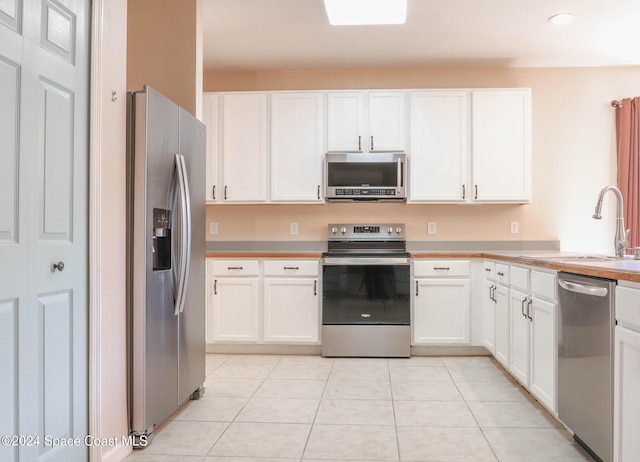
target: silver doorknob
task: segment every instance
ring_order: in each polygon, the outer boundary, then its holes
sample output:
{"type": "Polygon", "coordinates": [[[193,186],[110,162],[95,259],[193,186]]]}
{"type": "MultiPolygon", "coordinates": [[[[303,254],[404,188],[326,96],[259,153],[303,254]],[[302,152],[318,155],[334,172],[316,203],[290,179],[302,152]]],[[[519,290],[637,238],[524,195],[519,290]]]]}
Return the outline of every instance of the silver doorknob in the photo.
{"type": "Polygon", "coordinates": [[[59,271],[63,271],[64,269],[64,262],[61,261],[52,265],[52,271],[58,270],[59,271]]]}

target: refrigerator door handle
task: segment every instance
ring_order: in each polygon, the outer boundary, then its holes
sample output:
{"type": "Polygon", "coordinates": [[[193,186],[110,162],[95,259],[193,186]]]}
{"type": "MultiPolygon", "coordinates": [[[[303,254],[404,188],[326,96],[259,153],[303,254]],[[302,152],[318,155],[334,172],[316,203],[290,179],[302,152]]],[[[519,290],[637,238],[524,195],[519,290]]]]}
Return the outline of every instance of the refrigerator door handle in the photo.
{"type": "Polygon", "coordinates": [[[181,299],[180,312],[184,311],[187,290],[190,272],[190,263],[192,234],[191,213],[191,208],[190,191],[187,170],[184,156],[180,154],[180,160],[183,178],[184,198],[185,199],[183,211],[184,221],[183,219],[182,226],[185,237],[184,242],[185,246],[182,250],[184,265],[182,288],[182,295],[181,299]]]}
{"type": "Polygon", "coordinates": [[[183,164],[179,154],[175,154],[175,174],[177,181],[178,188],[175,192],[174,203],[174,210],[179,209],[179,216],[177,233],[179,236],[179,244],[176,250],[177,275],[174,280],[174,317],[179,314],[183,306],[185,273],[186,269],[186,242],[187,238],[186,234],[185,225],[186,218],[185,213],[186,203],[183,164]]]}

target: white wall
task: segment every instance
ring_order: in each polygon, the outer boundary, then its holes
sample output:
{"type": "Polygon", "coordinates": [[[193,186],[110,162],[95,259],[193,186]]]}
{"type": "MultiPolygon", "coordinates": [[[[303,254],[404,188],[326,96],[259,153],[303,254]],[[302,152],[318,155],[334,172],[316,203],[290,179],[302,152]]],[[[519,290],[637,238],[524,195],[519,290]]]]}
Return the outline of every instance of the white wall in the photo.
{"type": "Polygon", "coordinates": [[[532,87],[533,129],[533,203],[520,206],[483,205],[479,206],[372,204],[331,204],[324,206],[239,206],[219,205],[207,206],[207,221],[219,223],[219,235],[207,237],[211,240],[325,240],[326,223],[378,220],[396,220],[407,223],[408,240],[533,240],[560,239],[563,250],[612,253],[615,206],[610,200],[605,204],[602,222],[591,218],[600,188],[616,182],[614,114],[611,100],[640,94],[640,66],[614,68],[521,69],[517,68],[380,69],[295,72],[205,72],[204,91],[323,89],[409,88],[532,87]],[[426,236],[426,221],[437,221],[438,235],[426,236]],[[299,222],[299,236],[289,236],[289,222],[299,222]],[[509,231],[509,221],[519,221],[520,233],[512,236],[509,231]]]}

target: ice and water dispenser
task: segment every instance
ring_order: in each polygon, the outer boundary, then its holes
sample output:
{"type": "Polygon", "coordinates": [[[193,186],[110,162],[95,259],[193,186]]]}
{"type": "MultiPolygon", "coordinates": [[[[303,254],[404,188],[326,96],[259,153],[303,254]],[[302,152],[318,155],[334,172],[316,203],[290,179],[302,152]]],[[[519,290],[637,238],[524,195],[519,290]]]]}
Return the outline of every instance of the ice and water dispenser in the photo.
{"type": "Polygon", "coordinates": [[[171,210],[155,208],[153,210],[153,271],[171,270],[171,230],[170,226],[171,220],[171,210]]]}

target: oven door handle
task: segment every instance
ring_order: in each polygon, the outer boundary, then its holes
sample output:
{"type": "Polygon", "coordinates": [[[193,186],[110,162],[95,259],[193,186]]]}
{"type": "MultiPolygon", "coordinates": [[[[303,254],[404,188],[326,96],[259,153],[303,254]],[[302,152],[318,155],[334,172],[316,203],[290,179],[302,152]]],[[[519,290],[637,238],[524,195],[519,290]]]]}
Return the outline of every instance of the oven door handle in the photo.
{"type": "Polygon", "coordinates": [[[325,257],[323,260],[323,265],[327,266],[350,265],[354,266],[357,265],[378,265],[382,266],[389,265],[410,265],[410,259],[406,257],[325,257]]]}

